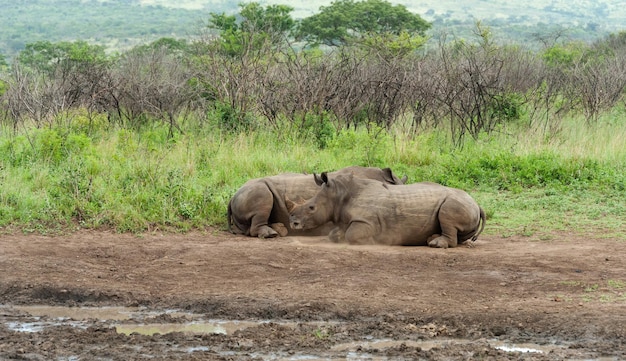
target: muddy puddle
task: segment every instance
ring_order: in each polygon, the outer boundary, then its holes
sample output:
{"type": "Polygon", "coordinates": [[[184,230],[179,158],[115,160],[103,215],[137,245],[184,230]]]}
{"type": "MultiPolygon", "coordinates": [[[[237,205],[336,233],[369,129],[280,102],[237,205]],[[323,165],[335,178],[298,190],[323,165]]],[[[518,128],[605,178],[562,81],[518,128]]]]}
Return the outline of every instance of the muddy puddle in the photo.
{"type": "MultiPolygon", "coordinates": [[[[117,333],[128,335],[134,334],[151,335],[178,332],[193,334],[219,334],[230,335],[238,331],[270,322],[294,328],[306,322],[283,322],[275,320],[242,321],[206,319],[203,315],[173,310],[165,310],[157,311],[139,307],[66,307],[44,306],[0,306],[0,324],[13,332],[40,332],[48,327],[69,326],[85,329],[95,323],[115,329],[117,333]]],[[[428,350],[450,346],[470,344],[477,340],[453,339],[406,340],[377,339],[373,338],[351,342],[331,345],[331,351],[346,355],[346,359],[388,360],[387,358],[369,353],[368,350],[385,350],[403,345],[428,350]]],[[[480,340],[493,348],[507,352],[515,352],[545,354],[568,348],[560,344],[517,344],[492,339],[486,340],[480,340]]],[[[308,354],[294,354],[288,355],[264,354],[258,353],[259,358],[277,360],[320,360],[325,359],[308,354]]],[[[202,352],[210,350],[208,346],[193,346],[185,352],[202,352]]],[[[337,324],[339,322],[310,322],[318,326],[337,324]]]]}
{"type": "MultiPolygon", "coordinates": [[[[354,342],[342,344],[337,344],[331,348],[336,351],[352,351],[360,348],[377,349],[386,349],[403,345],[410,347],[418,347],[424,350],[430,350],[434,348],[439,348],[453,345],[470,344],[476,342],[472,340],[454,339],[437,339],[435,340],[423,340],[417,341],[403,340],[374,340],[363,342],[354,342]]],[[[515,352],[548,353],[563,348],[556,345],[520,344],[513,345],[506,342],[495,340],[484,340],[493,348],[508,352],[515,352]]]]}
{"type": "Polygon", "coordinates": [[[259,325],[261,323],[270,321],[243,321],[209,320],[203,319],[202,315],[172,310],[155,311],[137,307],[80,307],[36,306],[0,306],[0,318],[4,318],[3,323],[11,330],[21,332],[40,332],[46,327],[65,325],[76,327],[85,327],[94,321],[105,323],[115,328],[118,333],[129,335],[135,333],[146,335],[164,334],[176,332],[199,334],[231,334],[238,330],[259,325]],[[174,319],[178,322],[164,322],[163,319],[174,319]],[[20,321],[20,319],[31,318],[27,321],[20,321]]]}

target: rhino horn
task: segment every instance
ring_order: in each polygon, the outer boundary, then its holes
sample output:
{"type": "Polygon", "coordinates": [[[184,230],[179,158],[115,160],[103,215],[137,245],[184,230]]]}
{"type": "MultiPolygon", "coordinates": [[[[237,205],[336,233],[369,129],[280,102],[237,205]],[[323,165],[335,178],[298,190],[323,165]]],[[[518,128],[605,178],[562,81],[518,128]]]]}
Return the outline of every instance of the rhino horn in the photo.
{"type": "Polygon", "coordinates": [[[297,205],[297,204],[288,198],[285,198],[285,205],[287,209],[287,210],[290,214],[291,212],[297,205]]]}

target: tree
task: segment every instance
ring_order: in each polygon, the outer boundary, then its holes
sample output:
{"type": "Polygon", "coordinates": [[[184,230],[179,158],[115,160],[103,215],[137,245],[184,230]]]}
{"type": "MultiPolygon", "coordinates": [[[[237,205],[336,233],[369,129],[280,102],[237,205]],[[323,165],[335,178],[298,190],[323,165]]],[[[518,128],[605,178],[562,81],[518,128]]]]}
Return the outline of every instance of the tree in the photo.
{"type": "Polygon", "coordinates": [[[345,45],[352,40],[363,39],[374,35],[387,34],[395,36],[402,36],[402,34],[408,34],[412,36],[424,36],[431,25],[418,15],[410,12],[402,5],[393,5],[384,0],[366,0],[358,2],[351,0],[336,0],[326,7],[320,7],[320,12],[304,19],[300,23],[296,34],[298,39],[314,44],[322,44],[330,46],[338,46],[345,45]]]}
{"type": "Polygon", "coordinates": [[[168,53],[177,54],[183,54],[187,52],[189,47],[185,39],[177,39],[169,37],[162,37],[148,44],[140,45],[133,48],[132,51],[139,52],[148,52],[156,50],[165,49],[168,53]]]}
{"type": "Polygon", "coordinates": [[[82,64],[90,63],[91,64],[104,62],[107,59],[104,46],[92,45],[84,41],[66,42],[53,43],[48,41],[39,41],[34,43],[30,43],[26,45],[24,50],[20,52],[17,58],[20,65],[28,68],[50,74],[53,71],[57,69],[58,65],[65,63],[82,64]]]}
{"type": "Polygon", "coordinates": [[[251,49],[258,49],[266,44],[273,45],[279,45],[284,38],[293,28],[295,23],[290,14],[293,10],[292,7],[284,5],[269,5],[265,7],[255,2],[245,4],[240,4],[240,11],[238,15],[226,15],[223,13],[211,13],[208,28],[220,31],[220,45],[225,53],[232,56],[240,56],[242,53],[251,49]]]}

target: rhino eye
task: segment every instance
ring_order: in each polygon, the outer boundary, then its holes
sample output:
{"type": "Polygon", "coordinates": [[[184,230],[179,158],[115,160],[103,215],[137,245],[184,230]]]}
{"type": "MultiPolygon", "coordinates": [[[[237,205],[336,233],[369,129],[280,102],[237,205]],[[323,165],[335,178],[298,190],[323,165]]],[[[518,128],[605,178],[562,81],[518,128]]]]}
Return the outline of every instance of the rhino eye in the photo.
{"type": "Polygon", "coordinates": [[[309,208],[309,210],[314,211],[315,210],[315,206],[314,205],[310,205],[309,208]]]}

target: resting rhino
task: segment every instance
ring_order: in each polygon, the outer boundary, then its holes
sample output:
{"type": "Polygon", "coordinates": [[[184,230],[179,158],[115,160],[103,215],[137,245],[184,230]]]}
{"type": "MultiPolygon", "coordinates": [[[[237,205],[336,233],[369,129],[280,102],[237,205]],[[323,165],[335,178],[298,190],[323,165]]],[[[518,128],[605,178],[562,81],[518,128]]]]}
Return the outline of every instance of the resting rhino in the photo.
{"type": "Polygon", "coordinates": [[[297,205],[292,202],[288,204],[290,211],[290,225],[292,229],[304,230],[317,227],[330,221],[336,226],[329,234],[329,239],[334,242],[345,242],[353,244],[420,245],[444,248],[453,247],[470,239],[474,242],[484,228],[486,218],[483,210],[465,191],[427,182],[404,185],[389,185],[365,179],[358,179],[348,174],[336,175],[322,173],[321,176],[313,175],[316,183],[321,187],[316,195],[304,203],[297,205]]]}
{"type": "MultiPolygon", "coordinates": [[[[249,180],[235,193],[228,205],[228,229],[233,233],[262,238],[291,235],[326,235],[333,225],[323,225],[323,224],[303,230],[296,230],[289,228],[289,212],[286,205],[286,199],[312,198],[319,189],[311,175],[290,173],[249,180]]],[[[370,178],[378,183],[403,184],[406,180],[406,175],[401,179],[394,175],[390,168],[383,168],[351,166],[331,173],[331,175],[350,174],[357,178],[370,178]]]]}

